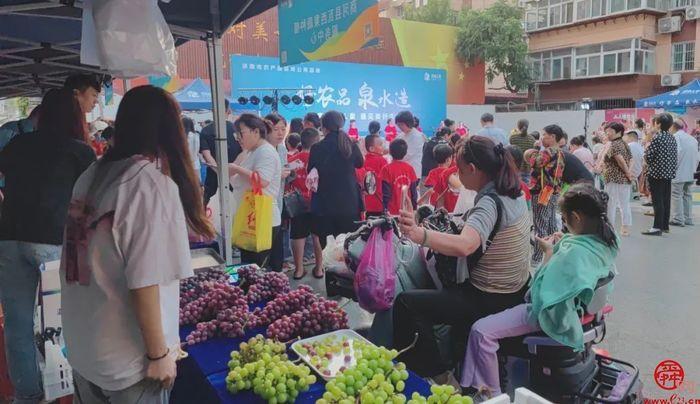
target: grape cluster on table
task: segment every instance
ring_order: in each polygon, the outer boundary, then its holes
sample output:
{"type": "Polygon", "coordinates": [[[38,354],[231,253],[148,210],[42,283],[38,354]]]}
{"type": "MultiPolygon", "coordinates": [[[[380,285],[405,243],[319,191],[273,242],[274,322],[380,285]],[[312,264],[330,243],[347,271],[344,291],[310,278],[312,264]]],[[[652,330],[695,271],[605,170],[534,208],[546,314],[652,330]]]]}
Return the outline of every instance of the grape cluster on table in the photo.
{"type": "Polygon", "coordinates": [[[186,344],[193,345],[215,337],[243,337],[247,330],[268,327],[267,332],[271,338],[282,341],[286,341],[298,336],[311,336],[338,329],[347,328],[347,315],[335,302],[318,296],[309,286],[303,285],[291,291],[288,277],[281,273],[263,271],[255,267],[249,266],[238,269],[239,286],[230,285],[228,274],[218,270],[203,272],[180,283],[180,325],[194,325],[195,329],[186,337],[186,344]],[[251,311],[249,305],[266,301],[265,307],[251,311]]]}
{"type": "Polygon", "coordinates": [[[252,338],[246,343],[242,343],[238,351],[231,352],[231,359],[228,365],[230,371],[226,378],[226,383],[228,391],[234,394],[244,390],[252,390],[258,395],[271,404],[293,403],[300,392],[307,391],[310,385],[316,382],[316,378],[307,366],[293,364],[285,354],[286,348],[285,344],[258,336],[252,338]]]}

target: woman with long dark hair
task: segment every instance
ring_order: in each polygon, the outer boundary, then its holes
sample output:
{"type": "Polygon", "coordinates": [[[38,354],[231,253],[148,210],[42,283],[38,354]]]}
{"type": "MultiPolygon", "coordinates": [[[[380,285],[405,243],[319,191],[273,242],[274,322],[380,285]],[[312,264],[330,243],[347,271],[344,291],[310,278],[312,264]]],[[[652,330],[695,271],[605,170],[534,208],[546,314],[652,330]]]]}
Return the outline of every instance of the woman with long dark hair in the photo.
{"type": "MultiPolygon", "coordinates": [[[[353,231],[357,228],[356,221],[360,220],[361,202],[361,197],[355,174],[355,169],[363,167],[364,160],[357,144],[352,142],[342,129],[345,124],[345,117],[338,111],[328,111],[322,117],[322,130],[325,136],[323,140],[311,148],[308,166],[309,173],[315,169],[318,173],[318,189],[312,194],[311,211],[313,215],[312,232],[319,237],[322,247],[325,248],[327,236],[331,235],[335,236],[353,231]]],[[[313,273],[316,278],[323,278],[323,268],[317,266],[313,273]]]]}
{"type": "MultiPolygon", "coordinates": [[[[530,221],[527,205],[521,191],[519,173],[511,155],[501,144],[497,145],[490,139],[479,135],[463,140],[457,153],[458,176],[466,189],[476,191],[475,206],[464,216],[465,224],[460,234],[445,234],[416,225],[413,210],[401,211],[400,226],[402,233],[415,242],[443,256],[457,257],[456,267],[437,268],[444,286],[442,290],[413,290],[400,293],[394,304],[394,348],[401,349],[412,343],[415,333],[419,334],[417,346],[401,356],[402,361],[423,376],[433,377],[447,370],[444,364],[438,363],[439,351],[433,332],[433,325],[448,324],[459,334],[470,327],[476,320],[522,303],[529,277],[530,245],[529,241],[530,221]]],[[[456,337],[455,341],[464,341],[456,337]]]]}
{"type": "MultiPolygon", "coordinates": [[[[277,198],[277,202],[281,212],[283,205],[285,183],[291,172],[288,165],[288,151],[284,141],[287,134],[287,122],[285,118],[277,113],[271,113],[264,118],[272,127],[268,141],[277,151],[282,169],[280,186],[277,198]]],[[[273,239],[269,265],[271,269],[278,272],[283,270],[285,257],[291,259],[291,251],[289,248],[289,226],[283,222],[281,230],[277,233],[273,239]],[[285,245],[287,247],[285,252],[285,245]]],[[[288,263],[285,269],[291,269],[288,263]]]]}
{"type": "Polygon", "coordinates": [[[141,86],[128,91],[120,104],[115,123],[114,148],[81,176],[75,186],[69,212],[61,267],[62,299],[62,318],[69,360],[74,372],[76,403],[137,402],[166,403],[176,375],[176,362],[179,352],[179,281],[192,275],[187,229],[207,239],[214,238],[214,230],[204,214],[202,193],[191,160],[177,102],[168,92],[152,86],[141,86]]]}
{"type": "Polygon", "coordinates": [[[0,153],[0,172],[6,179],[5,197],[0,218],[0,298],[5,318],[5,341],[10,378],[14,386],[16,402],[39,403],[43,396],[41,375],[38,364],[34,336],[34,321],[36,293],[40,275],[39,268],[41,263],[59,259],[64,233],[65,220],[73,186],[78,178],[96,158],[92,148],[86,143],[87,135],[84,115],[71,90],[48,91],[42,101],[42,111],[38,123],[38,131],[19,135],[13,138],[0,153]]]}

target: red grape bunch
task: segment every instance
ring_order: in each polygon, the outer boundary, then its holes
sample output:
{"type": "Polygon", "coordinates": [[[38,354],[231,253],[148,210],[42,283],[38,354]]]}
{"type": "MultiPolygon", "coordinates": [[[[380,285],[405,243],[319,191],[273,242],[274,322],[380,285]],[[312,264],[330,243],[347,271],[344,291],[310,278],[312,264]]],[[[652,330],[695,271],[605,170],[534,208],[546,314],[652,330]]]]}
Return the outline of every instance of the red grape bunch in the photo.
{"type": "Polygon", "coordinates": [[[217,269],[212,269],[212,270],[200,272],[189,278],[180,281],[180,308],[195,300],[201,295],[202,291],[213,283],[218,283],[225,284],[229,283],[229,275],[222,271],[217,269]]]}
{"type": "Polygon", "coordinates": [[[194,300],[184,305],[180,310],[180,325],[193,324],[214,319],[220,311],[229,308],[233,308],[244,307],[247,311],[247,303],[242,289],[238,287],[227,284],[215,283],[211,283],[202,288],[200,295],[194,300]]]}
{"type": "Polygon", "coordinates": [[[190,333],[186,338],[187,345],[191,345],[205,341],[213,337],[225,337],[230,338],[243,337],[245,334],[245,328],[247,323],[251,316],[246,304],[232,308],[225,309],[217,313],[216,319],[206,322],[198,323],[195,330],[190,333]]]}
{"type": "Polygon", "coordinates": [[[239,279],[239,283],[247,292],[246,297],[250,304],[273,299],[280,294],[287,293],[290,289],[290,285],[288,277],[282,273],[263,271],[254,267],[243,267],[238,270],[239,279]]]}
{"type": "Polygon", "coordinates": [[[255,325],[259,327],[268,325],[285,315],[291,314],[304,308],[308,307],[320,297],[313,292],[313,289],[306,285],[303,285],[298,288],[287,293],[281,294],[271,301],[262,309],[258,308],[254,312],[256,319],[255,325]]]}
{"type": "Polygon", "coordinates": [[[307,337],[317,335],[335,330],[347,328],[348,322],[347,315],[343,310],[339,308],[337,302],[322,298],[317,299],[309,308],[300,310],[289,315],[283,316],[275,321],[268,327],[267,334],[270,338],[280,341],[287,341],[296,337],[307,337]]]}

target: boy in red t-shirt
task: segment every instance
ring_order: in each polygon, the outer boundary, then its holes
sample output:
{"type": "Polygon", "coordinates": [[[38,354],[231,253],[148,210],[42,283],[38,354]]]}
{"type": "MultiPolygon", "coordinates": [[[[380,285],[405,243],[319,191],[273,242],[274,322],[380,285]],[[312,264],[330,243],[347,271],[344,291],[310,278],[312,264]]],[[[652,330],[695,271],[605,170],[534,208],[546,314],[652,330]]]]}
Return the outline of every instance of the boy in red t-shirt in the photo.
{"type": "Polygon", "coordinates": [[[457,173],[459,168],[454,164],[443,171],[437,184],[433,188],[433,192],[438,196],[434,207],[444,207],[449,213],[453,213],[460,193],[460,185],[457,173]]]}
{"type": "Polygon", "coordinates": [[[362,172],[360,180],[360,184],[363,191],[364,201],[367,216],[381,216],[384,210],[382,195],[382,182],[381,177],[382,169],[389,164],[383,156],[384,152],[383,141],[378,135],[368,135],[365,139],[365,147],[367,151],[363,168],[357,170],[362,172]]]}
{"type": "Polygon", "coordinates": [[[405,186],[409,187],[409,194],[414,210],[417,206],[417,187],[419,180],[412,166],[402,160],[406,155],[409,147],[404,139],[396,139],[390,145],[390,151],[393,161],[384,167],[381,172],[380,177],[382,181],[382,200],[384,209],[393,215],[398,215],[401,208],[402,200],[402,187],[405,186]]]}
{"type": "MultiPolygon", "coordinates": [[[[306,186],[307,170],[311,147],[320,140],[320,133],[315,128],[307,128],[302,131],[301,136],[301,142],[302,150],[294,155],[288,158],[290,169],[296,173],[296,177],[290,184],[291,189],[299,191],[310,206],[311,192],[306,186]]],[[[304,251],[306,238],[311,234],[311,213],[307,213],[291,219],[290,236],[293,256],[296,270],[293,275],[295,279],[302,279],[306,274],[303,264],[304,251]]],[[[322,251],[320,241],[316,235],[313,239],[316,262],[316,268],[322,267],[322,251]]]]}
{"type": "Polygon", "coordinates": [[[421,197],[418,203],[420,205],[429,199],[430,204],[435,207],[441,194],[435,192],[435,188],[439,183],[444,172],[452,165],[453,157],[453,150],[448,144],[438,144],[433,149],[433,156],[438,166],[430,171],[425,181],[425,186],[427,190],[421,197]]]}

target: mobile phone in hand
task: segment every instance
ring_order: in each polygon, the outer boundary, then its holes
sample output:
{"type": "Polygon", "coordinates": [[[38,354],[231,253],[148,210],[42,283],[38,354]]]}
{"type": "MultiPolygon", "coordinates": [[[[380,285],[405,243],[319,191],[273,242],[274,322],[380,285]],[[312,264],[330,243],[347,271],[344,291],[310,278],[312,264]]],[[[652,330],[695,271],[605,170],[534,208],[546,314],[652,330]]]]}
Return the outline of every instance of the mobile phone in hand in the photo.
{"type": "Polygon", "coordinates": [[[408,210],[412,209],[412,203],[409,196],[409,190],[408,186],[405,185],[401,187],[401,209],[404,210],[408,210]]]}

